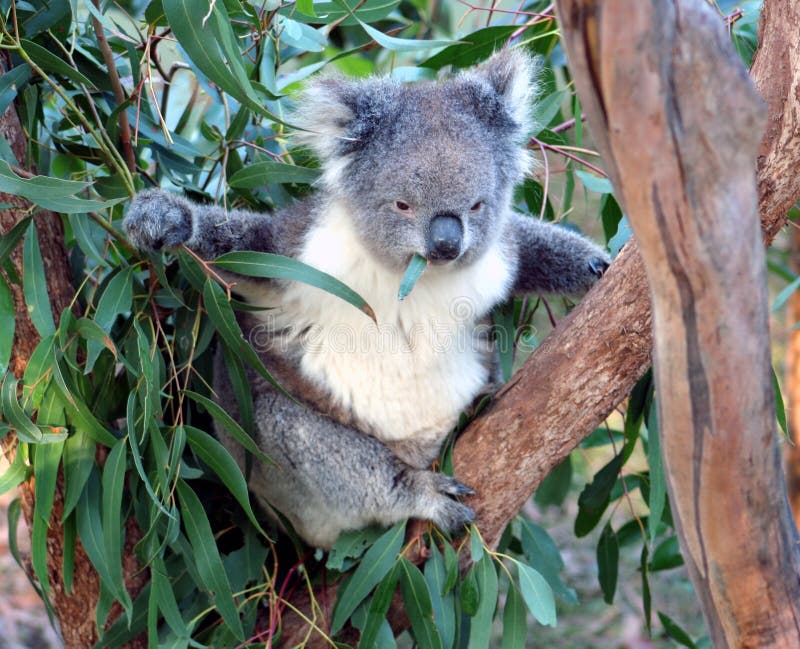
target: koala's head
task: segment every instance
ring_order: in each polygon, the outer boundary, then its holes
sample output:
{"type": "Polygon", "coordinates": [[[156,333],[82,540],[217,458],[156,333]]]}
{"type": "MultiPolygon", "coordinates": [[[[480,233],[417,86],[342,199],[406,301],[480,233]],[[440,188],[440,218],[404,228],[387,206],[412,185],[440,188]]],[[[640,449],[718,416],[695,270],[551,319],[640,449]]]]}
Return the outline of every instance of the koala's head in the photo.
{"type": "Polygon", "coordinates": [[[321,159],[323,191],[346,205],[363,242],[385,263],[402,269],[416,252],[437,264],[467,264],[478,258],[501,234],[507,215],[513,186],[522,179],[530,163],[524,144],[530,126],[535,62],[516,49],[499,52],[481,66],[444,81],[404,84],[380,77],[356,82],[339,78],[321,78],[307,87],[293,121],[306,130],[297,136],[321,159]]]}

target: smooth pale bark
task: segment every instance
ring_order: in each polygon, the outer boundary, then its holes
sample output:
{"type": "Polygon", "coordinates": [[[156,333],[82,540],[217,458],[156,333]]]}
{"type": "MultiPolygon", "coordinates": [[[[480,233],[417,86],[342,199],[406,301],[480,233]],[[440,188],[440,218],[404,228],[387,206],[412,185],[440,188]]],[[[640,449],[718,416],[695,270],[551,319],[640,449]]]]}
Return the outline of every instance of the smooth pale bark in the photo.
{"type": "Polygon", "coordinates": [[[716,13],[705,3],[665,0],[632,4],[623,0],[562,0],[558,5],[568,58],[590,125],[639,244],[650,286],[655,338],[655,371],[665,471],[674,516],[687,569],[698,593],[715,647],[800,647],[800,588],[796,529],[789,513],[778,451],[770,362],[766,273],[753,164],[764,127],[763,105],[732,47],[716,13]]]}

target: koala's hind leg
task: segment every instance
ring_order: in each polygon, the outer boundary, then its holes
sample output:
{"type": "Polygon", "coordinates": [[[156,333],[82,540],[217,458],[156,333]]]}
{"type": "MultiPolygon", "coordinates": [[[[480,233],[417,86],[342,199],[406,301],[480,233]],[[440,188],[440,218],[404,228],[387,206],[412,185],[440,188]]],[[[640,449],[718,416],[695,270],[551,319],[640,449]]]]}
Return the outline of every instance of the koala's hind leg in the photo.
{"type": "MultiPolygon", "coordinates": [[[[357,529],[373,524],[389,525],[410,517],[430,520],[446,531],[456,532],[473,520],[474,511],[451,497],[471,493],[470,489],[448,476],[414,468],[404,463],[378,440],[307,409],[272,389],[265,387],[255,395],[256,443],[276,464],[270,466],[254,460],[249,489],[265,504],[278,510],[291,521],[297,532],[310,544],[329,549],[342,531],[357,529]]],[[[220,438],[242,466],[245,454],[234,440],[221,431],[220,438]]]]}

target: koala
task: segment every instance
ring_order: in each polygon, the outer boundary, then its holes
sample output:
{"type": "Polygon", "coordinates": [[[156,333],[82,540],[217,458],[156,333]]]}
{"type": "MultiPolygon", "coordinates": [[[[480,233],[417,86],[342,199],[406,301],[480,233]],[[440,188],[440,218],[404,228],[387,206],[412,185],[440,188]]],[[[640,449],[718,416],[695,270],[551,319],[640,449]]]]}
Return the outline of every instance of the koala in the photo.
{"type": "MultiPolygon", "coordinates": [[[[389,525],[409,517],[428,520],[453,534],[474,519],[474,511],[456,498],[473,491],[453,478],[428,470],[459,416],[492,380],[497,362],[487,325],[493,308],[515,294],[540,293],[578,294],[590,289],[611,262],[602,249],[575,232],[514,212],[511,192],[530,167],[525,137],[530,129],[536,62],[518,50],[505,50],[474,69],[441,81],[404,84],[385,78],[351,79],[324,77],[311,82],[299,100],[292,122],[303,129],[295,137],[318,157],[322,172],[316,193],[270,215],[196,204],[158,188],[137,194],[122,224],[133,245],[152,252],[184,244],[207,260],[232,250],[268,251],[296,258],[341,280],[365,298],[375,312],[377,323],[345,301],[314,287],[294,281],[235,277],[235,290],[251,305],[268,308],[239,313],[240,327],[289,397],[252,371],[256,443],[276,464],[253,463],[249,487],[267,512],[280,512],[308,544],[329,549],[341,532],[374,524],[389,525]],[[400,302],[397,289],[414,254],[424,255],[429,264],[410,294],[400,302]]],[[[237,403],[219,352],[213,381],[219,402],[234,416],[238,416],[237,403]]],[[[223,429],[217,435],[243,468],[246,453],[223,429]]]]}

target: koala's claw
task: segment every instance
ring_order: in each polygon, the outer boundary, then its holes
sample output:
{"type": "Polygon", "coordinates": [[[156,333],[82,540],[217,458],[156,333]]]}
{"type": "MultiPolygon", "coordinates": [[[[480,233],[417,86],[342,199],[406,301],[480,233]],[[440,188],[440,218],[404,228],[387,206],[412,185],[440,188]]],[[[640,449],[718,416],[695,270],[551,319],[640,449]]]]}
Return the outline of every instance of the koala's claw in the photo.
{"type": "Polygon", "coordinates": [[[589,260],[588,265],[590,270],[595,276],[599,278],[603,276],[610,265],[610,263],[608,259],[600,257],[597,257],[589,260]]]}
{"type": "Polygon", "coordinates": [[[454,496],[461,496],[474,495],[475,491],[468,486],[449,476],[442,474],[437,474],[438,488],[441,493],[445,493],[454,496]]]}
{"type": "Polygon", "coordinates": [[[452,534],[456,534],[475,520],[475,510],[464,504],[444,496],[438,505],[436,513],[433,519],[438,527],[452,534]]]}
{"type": "Polygon", "coordinates": [[[188,241],[192,235],[192,213],[190,204],[181,198],[159,189],[139,193],[134,199],[123,221],[123,227],[131,243],[140,250],[149,251],[158,251],[164,248],[172,248],[188,241]]]}

